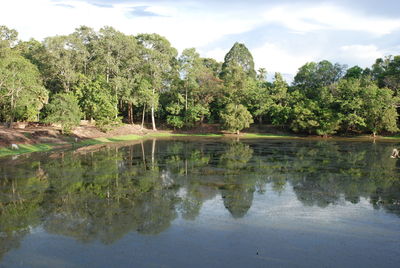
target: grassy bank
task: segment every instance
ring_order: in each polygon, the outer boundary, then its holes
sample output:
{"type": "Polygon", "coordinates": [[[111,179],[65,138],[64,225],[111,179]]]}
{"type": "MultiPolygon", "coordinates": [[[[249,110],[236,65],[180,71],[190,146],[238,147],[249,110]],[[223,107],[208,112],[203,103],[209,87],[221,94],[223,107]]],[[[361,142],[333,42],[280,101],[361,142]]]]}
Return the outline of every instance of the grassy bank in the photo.
{"type": "Polygon", "coordinates": [[[239,137],[242,138],[299,138],[298,136],[287,134],[270,134],[252,133],[242,133],[244,134],[239,137]]]}
{"type": "MultiPolygon", "coordinates": [[[[155,133],[144,135],[135,135],[135,134],[111,137],[107,138],[103,137],[91,139],[82,140],[78,142],[68,142],[57,144],[18,144],[19,148],[14,150],[9,147],[0,147],[0,157],[16,155],[35,152],[42,152],[64,147],[70,147],[77,148],[85,146],[116,142],[122,142],[161,137],[222,137],[246,139],[261,138],[308,138],[306,137],[301,137],[288,134],[277,135],[277,134],[244,133],[239,136],[234,135],[214,134],[192,134],[160,132],[161,133],[155,133]]],[[[377,140],[392,141],[400,141],[400,136],[387,136],[377,138],[377,140]]],[[[336,137],[334,135],[334,139],[359,140],[361,137],[344,138],[336,137]]],[[[368,138],[362,137],[364,141],[368,138]]]]}
{"type": "Polygon", "coordinates": [[[136,140],[152,138],[163,137],[189,137],[187,136],[196,137],[222,137],[222,134],[180,134],[161,132],[163,133],[156,133],[144,135],[135,135],[135,134],[119,136],[107,138],[103,137],[91,139],[82,140],[78,142],[68,142],[57,144],[44,144],[46,143],[38,144],[18,144],[18,149],[11,149],[11,147],[0,147],[0,157],[16,155],[35,152],[42,152],[51,150],[62,147],[72,147],[77,148],[85,146],[100,144],[115,142],[133,141],[136,140]]]}
{"type": "Polygon", "coordinates": [[[4,147],[0,147],[0,157],[7,156],[17,155],[22,154],[36,152],[41,152],[50,150],[55,148],[56,145],[52,144],[18,144],[18,149],[14,149],[4,147]]]}

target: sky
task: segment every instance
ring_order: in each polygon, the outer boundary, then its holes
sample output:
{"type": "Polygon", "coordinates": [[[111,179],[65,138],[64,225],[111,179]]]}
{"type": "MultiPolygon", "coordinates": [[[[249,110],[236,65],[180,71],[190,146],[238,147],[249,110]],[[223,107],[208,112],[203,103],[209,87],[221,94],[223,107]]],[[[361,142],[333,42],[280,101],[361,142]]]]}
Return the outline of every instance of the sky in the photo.
{"type": "Polygon", "coordinates": [[[346,64],[350,67],[356,65],[364,68],[372,65],[376,58],[400,54],[400,0],[338,0],[334,1],[308,0],[204,0],[200,1],[164,0],[138,1],[134,0],[0,0],[0,24],[17,30],[22,41],[32,38],[41,40],[49,36],[69,34],[82,24],[98,30],[104,26],[110,26],[127,34],[150,33],[157,33],[166,37],[179,52],[186,48],[195,47],[202,57],[211,57],[222,62],[225,55],[235,42],[244,43],[253,55],[257,70],[263,66],[271,76],[274,72],[280,72],[288,79],[293,78],[299,68],[307,62],[328,60],[334,63],[346,64]]]}

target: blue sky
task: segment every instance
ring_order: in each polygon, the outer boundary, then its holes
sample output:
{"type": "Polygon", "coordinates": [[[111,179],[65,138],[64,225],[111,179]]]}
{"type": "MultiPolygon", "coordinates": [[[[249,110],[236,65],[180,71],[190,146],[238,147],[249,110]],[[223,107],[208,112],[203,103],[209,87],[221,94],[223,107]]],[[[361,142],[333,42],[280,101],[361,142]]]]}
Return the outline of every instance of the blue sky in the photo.
{"type": "Polygon", "coordinates": [[[400,55],[400,0],[348,0],[325,1],[309,0],[300,1],[278,0],[249,0],[245,1],[235,0],[205,0],[201,1],[165,0],[144,1],[128,0],[107,1],[100,0],[3,0],[0,3],[0,23],[16,29],[24,40],[35,38],[41,40],[45,37],[60,34],[68,34],[81,25],[86,25],[98,30],[101,26],[109,25],[127,34],[148,33],[154,32],[165,36],[181,52],[184,48],[195,47],[203,57],[212,57],[221,61],[235,41],[245,43],[252,53],[257,67],[265,67],[269,73],[280,72],[290,79],[301,65],[310,61],[319,61],[325,59],[350,66],[357,65],[364,67],[370,66],[376,58],[388,55],[400,55]]]}

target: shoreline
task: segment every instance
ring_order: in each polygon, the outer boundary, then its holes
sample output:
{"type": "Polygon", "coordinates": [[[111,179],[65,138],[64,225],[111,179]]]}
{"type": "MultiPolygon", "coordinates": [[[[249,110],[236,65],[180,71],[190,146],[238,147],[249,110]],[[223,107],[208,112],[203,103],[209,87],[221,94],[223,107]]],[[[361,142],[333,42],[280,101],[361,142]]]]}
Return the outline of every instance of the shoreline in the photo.
{"type": "Polygon", "coordinates": [[[7,147],[0,147],[0,157],[12,156],[37,152],[42,152],[66,148],[64,149],[74,148],[78,149],[83,147],[102,144],[144,140],[152,138],[196,137],[213,138],[244,139],[294,139],[307,140],[330,141],[349,141],[372,142],[376,141],[383,142],[396,142],[400,141],[400,137],[394,136],[380,136],[375,138],[368,136],[354,136],[350,137],[336,136],[325,137],[315,136],[299,136],[287,134],[255,133],[248,133],[244,132],[239,135],[234,134],[212,133],[177,133],[161,131],[157,132],[147,133],[142,135],[138,134],[118,135],[116,136],[81,139],[77,142],[70,141],[66,141],[59,143],[48,143],[18,144],[17,142],[18,149],[11,149],[11,146],[7,147]]]}

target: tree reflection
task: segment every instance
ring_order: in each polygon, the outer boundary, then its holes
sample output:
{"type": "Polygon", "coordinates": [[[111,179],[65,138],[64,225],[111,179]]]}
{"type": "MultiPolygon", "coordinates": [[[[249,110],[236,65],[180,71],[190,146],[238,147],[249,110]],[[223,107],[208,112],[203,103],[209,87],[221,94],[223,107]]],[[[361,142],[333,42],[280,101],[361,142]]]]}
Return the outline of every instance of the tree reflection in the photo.
{"type": "Polygon", "coordinates": [[[220,187],[224,205],[234,218],[241,218],[245,216],[252,204],[256,181],[252,175],[253,171],[253,165],[249,163],[253,155],[253,151],[250,146],[239,142],[234,142],[229,144],[229,145],[225,152],[220,157],[220,161],[219,166],[224,169],[224,186],[220,187]]]}
{"type": "Polygon", "coordinates": [[[108,145],[97,151],[81,150],[73,152],[44,153],[16,159],[4,158],[0,160],[0,258],[8,251],[19,246],[19,242],[33,228],[40,226],[48,232],[72,237],[83,242],[98,240],[106,244],[113,243],[132,231],[148,235],[156,234],[167,230],[178,216],[186,220],[195,220],[200,213],[204,202],[220,195],[226,208],[234,218],[244,217],[252,205],[254,193],[267,194],[267,187],[277,193],[293,190],[298,200],[307,206],[325,207],[343,200],[357,204],[363,197],[377,209],[382,209],[400,216],[400,185],[399,174],[400,160],[388,158],[393,147],[389,144],[269,140],[257,141],[186,140],[175,140],[151,140],[128,146],[108,145]]]}

